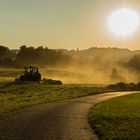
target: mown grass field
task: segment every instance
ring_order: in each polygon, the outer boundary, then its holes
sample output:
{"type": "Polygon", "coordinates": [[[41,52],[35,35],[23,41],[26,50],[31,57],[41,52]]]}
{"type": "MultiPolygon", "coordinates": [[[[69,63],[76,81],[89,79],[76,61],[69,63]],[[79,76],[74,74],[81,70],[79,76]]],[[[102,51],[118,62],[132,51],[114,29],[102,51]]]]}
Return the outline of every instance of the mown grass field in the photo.
{"type": "MultiPolygon", "coordinates": [[[[74,72],[66,71],[59,70],[55,70],[51,69],[53,70],[45,69],[40,69],[40,73],[42,74],[42,78],[46,78],[57,79],[61,80],[65,83],[80,83],[87,79],[87,77],[83,74],[78,73],[74,72]]],[[[9,69],[1,68],[0,71],[0,84],[1,84],[13,81],[16,78],[20,77],[20,75],[24,74],[24,69],[9,69]]]]}
{"type": "MultiPolygon", "coordinates": [[[[109,90],[102,86],[104,85],[83,85],[65,84],[60,86],[56,86],[37,83],[33,84],[13,84],[7,85],[7,83],[14,81],[14,79],[19,77],[20,75],[24,74],[24,69],[7,69],[1,68],[0,71],[0,113],[5,112],[23,107],[41,103],[58,101],[68,99],[85,96],[99,93],[106,92],[109,90]]],[[[42,77],[53,78],[61,78],[65,77],[67,80],[68,83],[69,81],[69,77],[70,77],[74,80],[75,77],[82,77],[79,74],[70,72],[56,70],[52,70],[42,69],[40,71],[42,75],[42,77]]],[[[65,83],[67,81],[61,81],[65,83]]]]}
{"type": "Polygon", "coordinates": [[[92,128],[94,128],[97,134],[101,139],[102,140],[140,140],[140,94],[132,94],[134,95],[129,95],[108,100],[98,104],[98,105],[91,109],[89,115],[90,125],[91,123],[92,128]]]}
{"type": "Polygon", "coordinates": [[[22,84],[14,85],[14,84],[7,86],[8,85],[2,86],[0,88],[0,113],[6,112],[12,110],[36,104],[42,103],[55,102],[57,101],[69,99],[79,97],[90,95],[92,95],[100,93],[106,92],[109,90],[104,87],[93,85],[92,86],[86,85],[64,85],[58,86],[54,85],[50,85],[35,83],[37,84],[22,84]]]}
{"type": "Polygon", "coordinates": [[[20,76],[23,72],[23,70],[21,69],[9,69],[1,68],[0,71],[0,84],[1,84],[13,81],[14,79],[20,76]]]}
{"type": "MultiPolygon", "coordinates": [[[[46,78],[55,79],[61,80],[63,83],[70,84],[70,83],[73,84],[75,83],[76,84],[94,84],[100,83],[109,84],[109,80],[110,82],[108,75],[104,74],[104,76],[103,77],[101,73],[96,74],[96,77],[95,75],[85,71],[85,72],[70,70],[64,69],[47,69],[43,68],[45,69],[40,69],[40,73],[42,74],[42,78],[46,78]]],[[[14,79],[19,77],[20,75],[24,73],[24,69],[14,69],[10,68],[8,69],[4,68],[0,68],[0,84],[1,84],[13,81],[14,79]]]]}

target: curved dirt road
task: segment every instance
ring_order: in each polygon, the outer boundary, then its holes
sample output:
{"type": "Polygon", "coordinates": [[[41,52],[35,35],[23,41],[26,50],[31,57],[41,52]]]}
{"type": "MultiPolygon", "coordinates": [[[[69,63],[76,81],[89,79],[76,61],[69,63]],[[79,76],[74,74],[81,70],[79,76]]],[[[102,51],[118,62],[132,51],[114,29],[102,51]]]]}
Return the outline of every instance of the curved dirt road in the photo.
{"type": "Polygon", "coordinates": [[[18,111],[12,112],[10,116],[4,117],[0,116],[0,140],[96,140],[98,139],[91,129],[88,123],[87,115],[88,115],[89,108],[98,103],[105,100],[115,97],[129,94],[133,93],[137,93],[135,92],[115,92],[113,93],[108,93],[90,96],[73,99],[69,101],[59,102],[60,103],[45,104],[37,105],[32,107],[21,109],[18,111]]]}

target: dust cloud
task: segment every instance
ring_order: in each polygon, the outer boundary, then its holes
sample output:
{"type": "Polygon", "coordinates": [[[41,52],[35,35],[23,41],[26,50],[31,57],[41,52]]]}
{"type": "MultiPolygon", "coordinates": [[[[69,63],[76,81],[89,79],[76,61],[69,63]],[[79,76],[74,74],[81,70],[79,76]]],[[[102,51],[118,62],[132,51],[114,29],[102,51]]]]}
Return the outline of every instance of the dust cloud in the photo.
{"type": "Polygon", "coordinates": [[[64,66],[58,67],[60,66],[54,67],[52,69],[52,67],[45,69],[41,69],[41,71],[43,78],[54,79],[60,80],[64,83],[83,84],[109,84],[119,82],[124,82],[128,83],[132,82],[136,83],[140,81],[139,80],[140,74],[137,72],[130,69],[114,63],[106,62],[106,64],[98,63],[98,60],[97,63],[93,63],[89,65],[88,66],[86,62],[86,65],[79,65],[78,67],[74,64],[67,67],[62,67],[64,66]]]}

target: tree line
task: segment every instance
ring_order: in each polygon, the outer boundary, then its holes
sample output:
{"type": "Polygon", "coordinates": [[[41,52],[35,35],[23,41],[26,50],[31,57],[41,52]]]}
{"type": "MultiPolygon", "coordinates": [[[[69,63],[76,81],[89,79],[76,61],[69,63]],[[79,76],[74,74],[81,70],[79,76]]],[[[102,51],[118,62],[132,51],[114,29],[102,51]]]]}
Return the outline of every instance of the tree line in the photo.
{"type": "Polygon", "coordinates": [[[36,48],[32,47],[28,47],[24,45],[22,46],[21,46],[19,52],[14,54],[16,56],[13,56],[12,52],[9,49],[9,48],[2,46],[0,46],[0,66],[3,67],[22,67],[30,65],[42,66],[43,67],[49,66],[64,65],[68,65],[69,61],[70,63],[71,58],[72,57],[67,54],[65,54],[62,50],[58,50],[48,49],[46,46],[45,48],[42,46],[36,48]]]}
{"type": "MultiPolygon", "coordinates": [[[[3,46],[0,46],[0,67],[16,67],[23,68],[24,66],[28,66],[32,65],[41,67],[58,66],[67,66],[74,65],[78,67],[78,68],[85,67],[89,67],[91,68],[96,66],[97,65],[104,66],[104,57],[98,53],[98,55],[93,56],[92,60],[88,59],[89,57],[90,59],[90,55],[86,55],[84,56],[79,54],[82,54],[82,50],[81,53],[79,50],[78,52],[74,51],[67,51],[50,49],[46,47],[40,46],[36,48],[34,47],[27,47],[26,45],[22,45],[19,50],[11,50],[7,47],[3,46]]],[[[120,59],[118,63],[120,66],[134,71],[140,71],[140,53],[132,55],[129,60],[124,62],[122,58],[120,56],[120,59]]],[[[106,48],[106,54],[108,52],[107,50],[111,50],[106,48]]],[[[99,50],[101,49],[97,48],[95,49],[99,49],[99,50]]]]}

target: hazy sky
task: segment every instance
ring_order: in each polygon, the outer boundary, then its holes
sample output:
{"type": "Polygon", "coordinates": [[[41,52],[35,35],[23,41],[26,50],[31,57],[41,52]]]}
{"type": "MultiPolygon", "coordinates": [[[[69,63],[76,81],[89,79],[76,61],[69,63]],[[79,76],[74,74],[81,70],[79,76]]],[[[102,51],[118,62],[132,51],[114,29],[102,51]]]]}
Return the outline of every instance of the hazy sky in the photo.
{"type": "Polygon", "coordinates": [[[76,47],[83,49],[95,46],[100,47],[126,47],[132,49],[140,49],[140,28],[131,36],[127,38],[123,39],[112,34],[108,28],[106,23],[109,15],[114,11],[120,8],[125,7],[131,8],[137,11],[140,16],[140,0],[0,0],[0,44],[7,46],[11,48],[17,48],[24,44],[29,46],[31,45],[36,47],[41,45],[46,46],[50,48],[57,48],[76,49],[76,47]]]}

